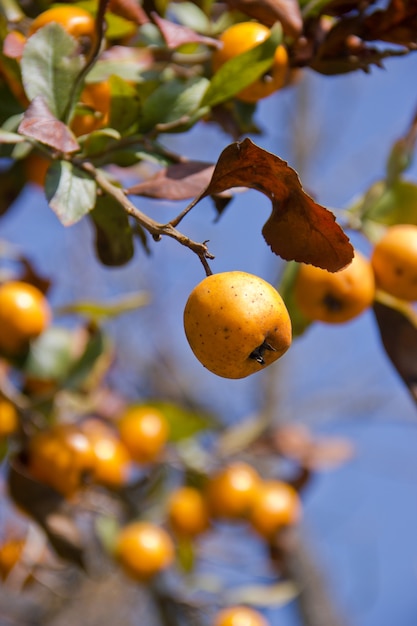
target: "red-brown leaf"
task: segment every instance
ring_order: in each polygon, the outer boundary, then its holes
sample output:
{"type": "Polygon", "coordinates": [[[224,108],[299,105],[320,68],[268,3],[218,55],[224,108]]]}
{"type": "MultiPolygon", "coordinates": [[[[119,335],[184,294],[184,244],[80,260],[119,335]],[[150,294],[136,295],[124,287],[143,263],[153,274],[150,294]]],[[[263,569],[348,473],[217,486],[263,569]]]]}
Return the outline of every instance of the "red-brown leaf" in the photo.
{"type": "Polygon", "coordinates": [[[42,97],[37,95],[31,103],[25,112],[22,121],[19,126],[18,131],[23,135],[30,137],[63,153],[69,153],[78,151],[80,147],[73,134],[65,124],[53,116],[42,97]]]}
{"type": "Polygon", "coordinates": [[[248,187],[264,193],[272,201],[272,212],[262,231],[266,241],[274,253],[285,259],[312,264],[330,271],[336,271],[349,264],[353,257],[353,248],[344,232],[336,222],[333,213],[315,202],[303,189],[297,174],[285,161],[257,146],[249,138],[245,140],[231,144],[222,152],[217,163],[210,183],[200,196],[196,198],[192,206],[204,197],[222,192],[235,187],[248,187]]]}
{"type": "Polygon", "coordinates": [[[198,43],[218,48],[221,44],[217,39],[201,35],[190,28],[182,25],[176,24],[159,16],[158,14],[152,12],[152,18],[158,27],[169,49],[175,49],[182,45],[190,43],[198,43]]]}
{"type": "Polygon", "coordinates": [[[128,189],[127,194],[139,195],[147,197],[171,200],[183,200],[195,197],[209,182],[214,170],[214,164],[197,161],[191,161],[189,162],[174,164],[161,170],[151,178],[128,189]]]}
{"type": "Polygon", "coordinates": [[[136,0],[110,0],[108,7],[111,12],[126,19],[139,25],[147,23],[150,21],[144,10],[136,0]]]}

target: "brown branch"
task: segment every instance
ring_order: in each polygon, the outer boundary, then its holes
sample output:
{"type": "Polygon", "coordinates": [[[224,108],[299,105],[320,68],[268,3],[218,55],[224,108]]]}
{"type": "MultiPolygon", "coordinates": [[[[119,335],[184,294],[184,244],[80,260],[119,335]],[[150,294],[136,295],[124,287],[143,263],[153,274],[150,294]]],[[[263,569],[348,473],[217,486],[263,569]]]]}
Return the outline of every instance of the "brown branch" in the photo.
{"type": "Polygon", "coordinates": [[[121,205],[128,215],[132,216],[145,230],[151,234],[155,241],[159,241],[163,236],[167,236],[176,240],[177,242],[193,251],[198,256],[204,267],[207,274],[212,273],[207,263],[207,259],[214,259],[214,255],[209,252],[206,242],[200,243],[194,241],[179,231],[170,223],[164,224],[157,222],[141,211],[130,201],[121,188],[112,183],[102,172],[94,167],[91,163],[81,161],[77,163],[74,159],[74,164],[92,177],[100,188],[106,193],[111,196],[121,205]]]}

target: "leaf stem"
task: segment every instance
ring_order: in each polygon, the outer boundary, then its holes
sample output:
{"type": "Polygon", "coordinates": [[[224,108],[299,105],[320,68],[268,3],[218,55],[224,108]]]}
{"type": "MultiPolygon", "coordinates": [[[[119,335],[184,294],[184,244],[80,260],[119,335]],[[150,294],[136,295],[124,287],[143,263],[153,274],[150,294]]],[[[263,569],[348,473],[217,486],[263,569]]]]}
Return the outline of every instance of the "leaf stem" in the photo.
{"type": "Polygon", "coordinates": [[[122,189],[110,181],[104,173],[94,167],[91,163],[87,162],[73,160],[74,164],[92,177],[100,188],[106,193],[111,196],[121,205],[128,215],[132,216],[144,229],[150,233],[155,241],[159,241],[163,236],[167,236],[176,240],[177,242],[193,251],[199,258],[208,276],[212,272],[208,264],[207,259],[214,259],[214,255],[209,252],[206,242],[199,243],[194,241],[179,231],[170,223],[165,224],[157,222],[141,211],[131,202],[122,189]]]}

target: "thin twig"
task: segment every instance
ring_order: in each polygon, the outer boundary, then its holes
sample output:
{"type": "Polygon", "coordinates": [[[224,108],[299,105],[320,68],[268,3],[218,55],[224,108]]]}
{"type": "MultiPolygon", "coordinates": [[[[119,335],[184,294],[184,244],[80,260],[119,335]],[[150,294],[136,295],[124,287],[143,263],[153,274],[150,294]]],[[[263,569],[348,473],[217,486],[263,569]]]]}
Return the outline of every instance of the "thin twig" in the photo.
{"type": "Polygon", "coordinates": [[[161,240],[162,236],[167,236],[172,238],[182,245],[189,248],[198,256],[206,271],[207,275],[212,273],[207,263],[207,259],[214,259],[214,255],[209,252],[206,242],[200,243],[194,241],[173,227],[171,223],[164,224],[157,222],[141,211],[130,201],[121,188],[112,183],[101,171],[97,169],[89,162],[74,162],[74,164],[92,177],[100,188],[106,193],[111,196],[121,205],[128,215],[132,216],[143,228],[151,234],[155,241],[161,240]]]}

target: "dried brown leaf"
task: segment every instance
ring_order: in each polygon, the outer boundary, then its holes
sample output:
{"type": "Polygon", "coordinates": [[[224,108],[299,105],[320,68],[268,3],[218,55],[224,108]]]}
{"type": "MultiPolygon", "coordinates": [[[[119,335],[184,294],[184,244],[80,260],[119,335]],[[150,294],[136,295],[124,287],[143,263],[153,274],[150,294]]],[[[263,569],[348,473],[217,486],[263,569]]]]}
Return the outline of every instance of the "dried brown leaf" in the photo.
{"type": "Polygon", "coordinates": [[[417,316],[412,314],[407,315],[406,311],[401,311],[400,309],[378,301],[375,301],[373,308],[383,346],[388,357],[414,398],[417,402],[417,316]]]}
{"type": "Polygon", "coordinates": [[[282,25],[284,33],[292,37],[296,37],[301,34],[303,27],[303,21],[298,0],[227,0],[228,6],[232,9],[238,10],[247,15],[270,27],[278,20],[282,25]]]}
{"type": "Polygon", "coordinates": [[[217,39],[201,35],[190,28],[182,25],[176,24],[159,16],[158,14],[152,12],[152,18],[158,27],[169,49],[175,49],[182,45],[190,43],[197,43],[218,48],[221,44],[217,39]]]}
{"type": "Polygon", "coordinates": [[[171,200],[184,200],[194,197],[201,192],[201,189],[207,186],[214,171],[214,165],[211,163],[196,161],[191,161],[187,162],[174,164],[157,172],[157,174],[145,181],[131,187],[127,191],[128,194],[139,195],[147,197],[171,200]]]}
{"type": "Polygon", "coordinates": [[[248,187],[264,193],[272,201],[272,213],[263,228],[262,232],[267,243],[274,253],[287,260],[309,263],[331,271],[336,271],[347,265],[353,259],[353,248],[344,232],[336,222],[333,213],[315,202],[303,189],[297,173],[284,161],[275,155],[257,146],[249,138],[239,142],[232,143],[222,152],[217,163],[210,183],[200,196],[195,199],[191,206],[206,196],[217,194],[236,187],[248,187]]]}
{"type": "Polygon", "coordinates": [[[129,21],[133,22],[136,24],[141,25],[149,22],[150,21],[146,13],[139,3],[135,0],[110,0],[108,5],[108,9],[114,14],[124,18],[129,21]]]}

